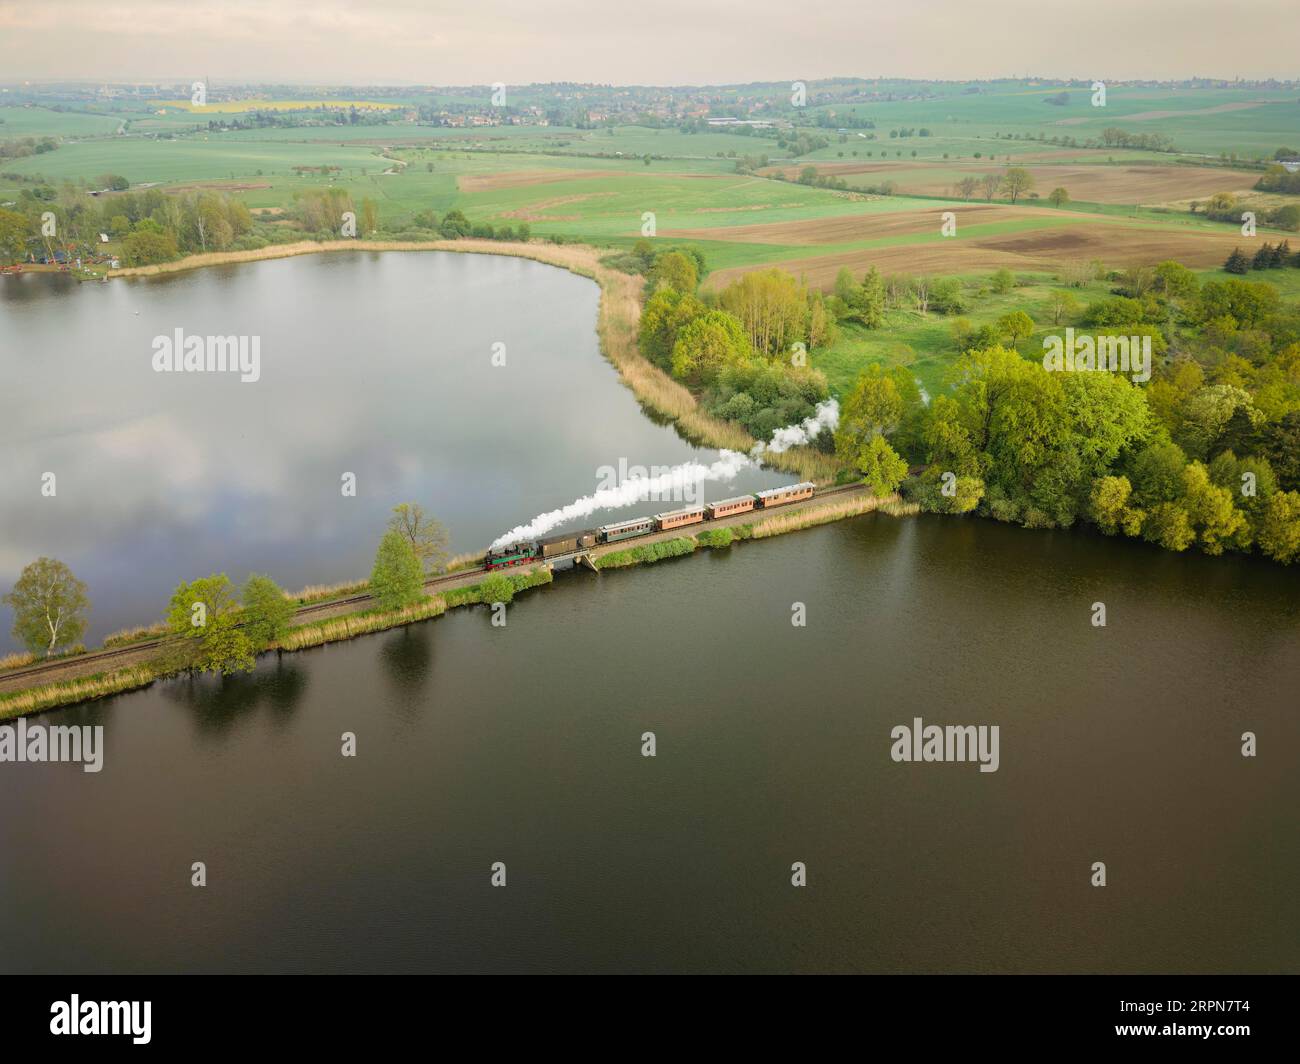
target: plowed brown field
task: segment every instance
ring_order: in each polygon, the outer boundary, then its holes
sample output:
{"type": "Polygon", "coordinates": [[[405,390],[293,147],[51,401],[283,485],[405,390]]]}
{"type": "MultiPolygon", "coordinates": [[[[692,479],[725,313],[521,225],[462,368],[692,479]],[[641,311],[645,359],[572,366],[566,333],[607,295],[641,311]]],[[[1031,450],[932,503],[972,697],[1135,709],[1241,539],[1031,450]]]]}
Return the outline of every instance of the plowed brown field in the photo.
{"type": "Polygon", "coordinates": [[[920,210],[862,214],[785,222],[702,228],[662,229],[662,235],[668,237],[796,246],[844,243],[939,231],[942,212],[952,209],[957,212],[960,225],[1022,220],[1033,217],[1060,217],[1060,212],[1046,209],[954,202],[920,210]]]}
{"type": "MultiPolygon", "coordinates": [[[[839,270],[846,267],[859,275],[872,265],[886,273],[912,273],[942,275],[983,273],[1002,268],[1039,271],[1056,270],[1072,262],[1098,259],[1111,268],[1154,264],[1171,258],[1191,267],[1218,266],[1243,239],[1233,234],[1176,231],[1096,223],[1065,225],[1053,229],[880,248],[863,249],[771,263],[812,285],[829,291],[839,270]]],[[[762,267],[757,265],[716,271],[707,278],[706,287],[713,289],[724,287],[743,273],[762,267]]]]}

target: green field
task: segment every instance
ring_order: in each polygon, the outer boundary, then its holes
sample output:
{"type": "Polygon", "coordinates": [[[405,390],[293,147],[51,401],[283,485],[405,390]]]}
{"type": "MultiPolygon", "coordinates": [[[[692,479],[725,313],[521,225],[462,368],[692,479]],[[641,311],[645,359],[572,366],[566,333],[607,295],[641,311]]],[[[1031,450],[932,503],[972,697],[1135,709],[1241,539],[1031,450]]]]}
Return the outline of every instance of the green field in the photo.
{"type": "MultiPolygon", "coordinates": [[[[120,96],[44,105],[0,106],[0,140],[47,135],[61,142],[53,152],[4,160],[0,167],[0,202],[11,202],[38,183],[98,188],[101,174],[121,174],[133,185],[176,190],[211,186],[275,217],[292,212],[297,192],[327,184],[377,204],[382,231],[403,233],[418,212],[462,210],[472,221],[616,248],[628,248],[642,236],[643,215],[654,213],[658,240],[696,245],[712,272],[783,266],[825,288],[841,260],[858,275],[882,255],[885,270],[965,277],[975,327],[1022,308],[1041,323],[1055,270],[1050,262],[1028,259],[1015,272],[1033,282],[998,296],[980,279],[992,269],[958,256],[947,264],[938,213],[980,210],[961,225],[962,248],[1060,242],[1062,266],[1073,255],[1106,259],[1107,252],[1066,250],[1082,235],[1105,250],[1167,242],[1172,251],[1151,248],[1157,261],[1208,240],[1214,250],[1193,266],[1210,267],[1236,238],[1235,226],[1189,213],[1179,178],[1227,155],[1267,159],[1281,145],[1300,146],[1300,106],[1295,91],[1111,87],[1105,109],[1090,106],[1088,89],[1069,87],[1064,107],[1046,103],[1061,87],[1007,80],[970,87],[903,82],[858,83],[849,102],[825,103],[835,83],[810,84],[808,107],[794,110],[784,85],[717,90],[724,101],[769,101],[768,115],[828,144],[795,157],[770,132],[664,128],[632,123],[582,129],[559,125],[442,126],[409,119],[407,107],[466,107],[464,92],[375,96],[403,107],[392,122],[217,130],[207,125],[261,106],[248,100],[191,113],[156,100],[120,96]],[[1044,211],[1047,188],[1038,188],[1015,209],[977,197],[965,203],[948,191],[960,178],[1008,162],[1036,166],[1087,167],[1087,174],[1119,175],[1121,193],[1096,203],[1083,196],[1056,211],[1044,211]],[[843,174],[844,192],[737,171],[737,159],[766,156],[771,166],[796,175],[811,164],[835,177],[837,164],[871,164],[875,171],[843,174]],[[1171,138],[1182,154],[1084,146],[1110,126],[1171,138]],[[1131,171],[1170,185],[1156,197],[1136,182],[1130,198],[1122,179],[1131,171]],[[888,196],[863,194],[887,180],[901,192],[888,196]],[[907,195],[909,185],[946,192],[907,195]],[[930,133],[890,138],[891,129],[930,133]],[[872,129],[837,127],[864,120],[872,129]]],[[[813,355],[836,389],[845,389],[862,366],[875,362],[907,365],[932,394],[955,352],[949,319],[894,309],[884,330],[844,326],[837,344],[813,355]]],[[[1300,271],[1272,271],[1268,279],[1295,297],[1300,271]]],[[[1223,189],[1248,187],[1255,174],[1223,170],[1223,189]]],[[[547,105],[544,92],[512,89],[512,103],[547,105]]],[[[277,108],[316,108],[324,101],[307,95],[277,108]]],[[[1250,203],[1262,212],[1290,201],[1274,195],[1250,203]]],[[[1106,292],[1104,283],[1080,291],[1082,301],[1106,292]]],[[[1286,236],[1261,223],[1260,240],[1286,236]]]]}

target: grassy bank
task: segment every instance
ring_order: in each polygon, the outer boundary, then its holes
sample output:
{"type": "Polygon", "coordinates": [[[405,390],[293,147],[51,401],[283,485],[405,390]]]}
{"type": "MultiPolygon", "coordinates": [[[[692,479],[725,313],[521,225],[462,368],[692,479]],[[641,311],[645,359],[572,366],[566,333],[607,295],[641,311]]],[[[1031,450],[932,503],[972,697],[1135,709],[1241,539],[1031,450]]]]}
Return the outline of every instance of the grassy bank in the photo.
{"type": "Polygon", "coordinates": [[[687,536],[643,545],[602,555],[595,559],[595,566],[600,570],[620,568],[651,563],[668,558],[688,555],[696,549],[697,542],[693,537],[687,536]]]}
{"type": "Polygon", "coordinates": [[[525,590],[553,582],[553,571],[545,566],[539,566],[522,572],[506,573],[498,572],[477,583],[442,593],[449,607],[482,603],[509,602],[513,600],[514,595],[525,590]]]}
{"type": "Polygon", "coordinates": [[[398,610],[386,611],[372,611],[339,617],[295,627],[269,649],[294,651],[341,641],[440,616],[447,610],[447,604],[441,596],[430,596],[421,602],[398,610]]]}
{"type": "Polygon", "coordinates": [[[0,657],[0,672],[27,667],[38,662],[52,662],[80,656],[86,654],[87,650],[84,644],[79,643],[59,653],[48,657],[31,652],[16,652],[0,657]]]}
{"type": "Polygon", "coordinates": [[[153,665],[142,665],[82,678],[44,685],[0,696],[0,719],[12,718],[117,694],[146,687],[162,674],[153,665]]]}
{"type": "Polygon", "coordinates": [[[762,539],[817,526],[878,510],[894,516],[908,516],[920,512],[919,506],[902,502],[897,494],[880,498],[867,495],[840,502],[829,502],[762,517],[753,522],[703,530],[693,535],[679,537],[608,553],[595,558],[595,564],[599,570],[622,568],[653,563],[668,558],[685,556],[699,549],[721,549],[743,540],[762,539]]]}

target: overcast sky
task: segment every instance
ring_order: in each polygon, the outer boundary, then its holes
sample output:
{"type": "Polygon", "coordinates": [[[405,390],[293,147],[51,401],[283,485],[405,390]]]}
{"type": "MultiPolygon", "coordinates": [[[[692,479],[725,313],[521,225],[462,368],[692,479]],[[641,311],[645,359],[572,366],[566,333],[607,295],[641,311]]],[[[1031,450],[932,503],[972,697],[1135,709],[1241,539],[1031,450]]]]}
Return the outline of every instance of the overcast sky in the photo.
{"type": "Polygon", "coordinates": [[[1300,77],[1300,3],[1295,0],[681,0],[140,0],[0,0],[0,79],[195,80],[394,84],[474,84],[573,81],[625,84],[701,84],[846,76],[898,76],[955,79],[1031,74],[1079,78],[1300,77]]]}

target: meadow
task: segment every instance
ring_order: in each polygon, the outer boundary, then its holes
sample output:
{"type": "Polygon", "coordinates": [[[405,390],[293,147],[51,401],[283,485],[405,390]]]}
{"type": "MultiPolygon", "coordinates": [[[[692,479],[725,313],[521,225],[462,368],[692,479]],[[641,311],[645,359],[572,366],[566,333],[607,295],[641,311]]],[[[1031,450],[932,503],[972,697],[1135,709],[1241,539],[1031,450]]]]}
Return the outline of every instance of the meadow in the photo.
{"type": "MultiPolygon", "coordinates": [[[[1251,246],[1236,225],[1209,220],[1188,206],[1222,191],[1263,212],[1288,200],[1251,192],[1261,164],[1279,147],[1300,145],[1300,104],[1295,93],[1270,89],[1113,87],[1104,108],[1091,107],[1089,90],[1010,80],[967,87],[877,81],[872,98],[827,104],[813,85],[807,108],[794,111],[782,86],[733,90],[750,105],[765,93],[774,112],[826,145],[793,157],[770,135],[706,128],[698,131],[627,124],[596,128],[530,125],[454,128],[409,121],[406,108],[416,103],[464,103],[464,96],[358,99],[358,106],[403,110],[400,121],[212,130],[202,116],[350,105],[350,100],[245,100],[193,110],[186,101],[99,100],[78,107],[0,106],[0,139],[48,135],[60,139],[58,150],[2,162],[0,202],[13,201],[39,181],[95,188],[104,173],[174,192],[211,188],[236,196],[273,226],[288,226],[297,192],[328,184],[376,204],[382,233],[408,233],[418,212],[460,210],[472,221],[623,252],[634,245],[652,214],[655,240],[699,248],[708,266],[703,288],[716,291],[751,269],[778,267],[825,291],[841,269],[963,278],[976,327],[1017,308],[1046,324],[1046,301],[1064,267],[1095,260],[1116,269],[1174,258],[1209,275],[1236,245],[1251,246]],[[958,181],[1003,173],[1008,164],[1027,167],[1034,187],[1015,205],[1000,194],[961,197],[958,181]],[[1083,146],[1111,126],[1171,138],[1179,153],[1083,146]],[[991,292],[985,279],[1000,267],[1015,271],[1021,283],[1006,294],[991,292]],[[809,166],[842,190],[798,182],[809,166]],[[739,173],[737,162],[767,155],[768,167],[739,173]],[[1068,189],[1069,202],[1050,207],[1046,197],[1057,185],[1068,189]],[[939,230],[945,211],[958,220],[955,238],[939,230]],[[1065,91],[1065,105],[1045,102],[1065,91]]],[[[812,355],[838,392],[871,362],[908,366],[932,394],[956,352],[948,318],[893,309],[885,329],[844,326],[835,344],[812,355]]],[[[1103,281],[1074,292],[1084,303],[1108,291],[1103,281]]],[[[1258,239],[1280,240],[1289,234],[1261,224],[1258,239]]],[[[1291,277],[1268,276],[1293,296],[1291,277]]]]}

